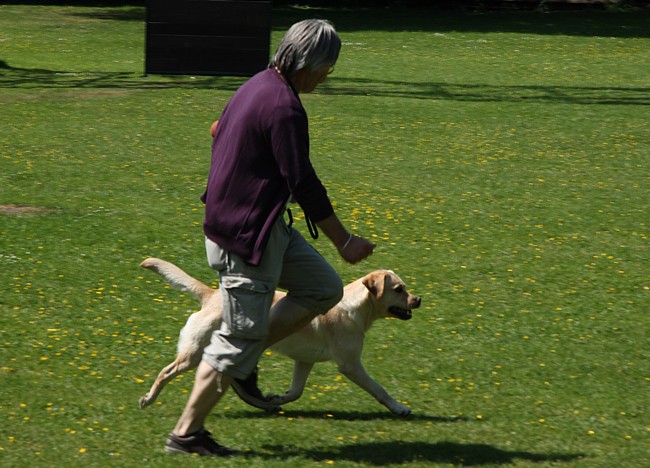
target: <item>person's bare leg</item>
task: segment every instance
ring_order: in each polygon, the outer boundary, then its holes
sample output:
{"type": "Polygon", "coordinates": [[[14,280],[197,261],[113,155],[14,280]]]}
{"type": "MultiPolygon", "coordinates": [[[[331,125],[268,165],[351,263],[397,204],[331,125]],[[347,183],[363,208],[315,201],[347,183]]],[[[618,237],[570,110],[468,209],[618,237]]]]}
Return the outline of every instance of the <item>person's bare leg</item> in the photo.
{"type": "Polygon", "coordinates": [[[196,373],[195,382],[184,410],[173,431],[177,436],[185,436],[193,433],[203,428],[206,417],[225,393],[232,382],[233,377],[219,372],[208,364],[202,361],[198,367],[196,373]]]}
{"type": "Polygon", "coordinates": [[[269,334],[267,338],[265,346],[268,347],[274,344],[308,324],[316,315],[308,309],[285,297],[284,297],[273,306],[270,310],[270,319],[269,334]]]}

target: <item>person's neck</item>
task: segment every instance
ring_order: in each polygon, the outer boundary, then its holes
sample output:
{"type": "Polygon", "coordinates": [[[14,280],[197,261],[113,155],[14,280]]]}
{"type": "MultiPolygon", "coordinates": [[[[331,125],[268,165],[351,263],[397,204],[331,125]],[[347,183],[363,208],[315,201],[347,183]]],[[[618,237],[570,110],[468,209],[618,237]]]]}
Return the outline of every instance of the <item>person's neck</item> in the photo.
{"type": "Polygon", "coordinates": [[[280,78],[287,83],[297,96],[299,92],[297,88],[295,87],[294,83],[285,76],[281,69],[280,69],[276,66],[273,67],[273,68],[280,78]]]}

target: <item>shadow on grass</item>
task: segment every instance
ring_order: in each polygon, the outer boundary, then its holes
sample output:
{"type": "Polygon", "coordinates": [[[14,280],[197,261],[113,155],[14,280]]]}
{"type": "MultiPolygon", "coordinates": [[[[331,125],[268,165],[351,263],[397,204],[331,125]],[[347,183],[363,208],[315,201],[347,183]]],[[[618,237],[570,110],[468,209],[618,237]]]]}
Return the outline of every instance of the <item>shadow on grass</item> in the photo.
{"type": "MultiPolygon", "coordinates": [[[[274,2],[272,21],[273,30],[283,32],[292,24],[307,17],[318,17],[332,20],[340,33],[370,30],[391,32],[422,31],[442,33],[451,32],[485,33],[493,32],[600,37],[650,37],[650,29],[646,26],[650,14],[647,10],[647,2],[627,2],[637,4],[637,9],[628,5],[630,11],[592,11],[605,9],[605,2],[512,2],[450,1],[439,3],[420,2],[418,6],[410,5],[406,2],[350,2],[350,6],[341,6],[341,2],[323,2],[329,6],[313,2],[309,8],[289,2],[274,2]],[[532,11],[541,4],[545,4],[541,11],[532,11]],[[568,7],[575,11],[555,11],[568,7]],[[494,10],[487,8],[491,2],[494,10]]],[[[88,11],[78,10],[69,14],[92,20],[132,21],[144,22],[146,17],[146,2],[142,0],[116,0],[108,1],[86,0],[4,0],[5,4],[80,6],[89,6],[88,11]]]]}
{"type": "MultiPolygon", "coordinates": [[[[394,465],[406,463],[441,463],[459,466],[498,465],[513,464],[516,460],[537,463],[566,463],[585,457],[585,454],[541,453],[503,450],[491,445],[459,443],[446,441],[434,443],[420,441],[410,442],[396,440],[385,442],[376,442],[318,447],[310,449],[288,445],[264,445],[261,452],[248,452],[246,456],[272,460],[304,458],[319,462],[330,460],[337,462],[349,462],[379,466],[394,465]]],[[[399,418],[385,411],[368,412],[346,411],[294,411],[286,410],[281,413],[273,414],[260,411],[245,411],[227,414],[228,419],[243,419],[277,417],[282,417],[298,419],[305,418],[326,419],[334,421],[355,421],[392,420],[396,422],[421,421],[443,424],[450,423],[481,423],[485,421],[465,416],[435,416],[415,414],[405,418],[399,418]]]]}
{"type": "Polygon", "coordinates": [[[228,419],[246,419],[257,418],[280,417],[298,419],[328,419],[338,421],[362,421],[381,420],[408,421],[424,421],[438,423],[455,423],[460,422],[475,421],[474,419],[464,416],[432,416],[420,414],[412,414],[407,417],[399,417],[394,415],[387,411],[366,412],[348,411],[304,411],[302,410],[294,411],[286,409],[279,413],[273,413],[262,411],[246,411],[227,414],[228,419]]]}
{"type": "Polygon", "coordinates": [[[572,104],[650,105],[650,88],[602,87],[558,86],[469,84],[463,84],[436,82],[405,82],[351,78],[335,78],[330,84],[325,83],[319,91],[323,94],[403,98],[466,101],[479,102],[540,102],[572,104]]]}
{"type": "Polygon", "coordinates": [[[308,9],[292,6],[279,6],[274,9],[273,29],[277,31],[286,30],[291,24],[308,16],[321,17],[331,20],[340,33],[369,30],[392,32],[419,31],[441,33],[455,32],[476,33],[489,33],[493,32],[533,34],[538,35],[560,35],[594,37],[650,37],[650,31],[647,24],[650,12],[640,8],[635,11],[604,12],[600,11],[562,12],[546,13],[527,11],[495,11],[476,14],[472,9],[462,12],[445,11],[435,7],[398,7],[352,8],[330,7],[308,9]]]}
{"type": "MultiPolygon", "coordinates": [[[[614,37],[650,37],[650,30],[646,27],[648,12],[641,10],[624,12],[581,11],[579,19],[574,12],[557,12],[553,14],[529,11],[525,12],[499,11],[476,14],[471,9],[463,12],[446,11],[437,7],[379,6],[343,8],[339,6],[306,8],[293,5],[275,6],[273,13],[273,30],[283,33],[295,22],[308,17],[320,17],[332,20],[341,33],[365,30],[373,30],[390,32],[415,31],[426,31],[439,33],[458,32],[478,33],[507,32],[546,35],[558,35],[614,37]]],[[[145,21],[146,9],[135,6],[129,9],[121,8],[98,8],[87,11],[75,11],[73,15],[92,19],[122,21],[145,21]]],[[[601,8],[603,4],[594,4],[601,8]]]]}
{"type": "Polygon", "coordinates": [[[219,89],[235,91],[246,78],[242,77],[223,76],[153,75],[147,75],[130,72],[115,72],[71,71],[40,69],[33,69],[14,67],[4,61],[0,60],[0,88],[9,88],[32,89],[42,88],[51,89],[109,89],[113,88],[126,89],[219,89]]]}
{"type": "Polygon", "coordinates": [[[538,453],[523,451],[513,451],[503,450],[493,446],[484,444],[468,444],[442,441],[437,443],[392,441],[383,443],[377,442],[325,447],[310,449],[272,445],[262,448],[272,453],[252,453],[253,456],[273,458],[292,458],[296,457],[312,459],[319,462],[329,460],[337,462],[353,462],[379,466],[394,465],[406,463],[441,463],[459,466],[500,465],[511,464],[518,460],[536,463],[567,463],[584,457],[584,454],[538,453]]]}
{"type": "Polygon", "coordinates": [[[83,12],[77,11],[71,14],[78,17],[98,20],[121,21],[130,21],[143,22],[146,18],[146,10],[143,8],[138,6],[134,6],[129,8],[106,8],[99,10],[94,10],[91,12],[83,12]]]}
{"type": "MultiPolygon", "coordinates": [[[[532,102],[570,104],[627,105],[650,106],[650,88],[557,86],[466,84],[435,82],[419,82],[376,80],[347,77],[333,77],[322,85],[315,93],[329,95],[383,97],[481,102],[532,102]]],[[[156,75],[146,76],[128,72],[71,72],[13,67],[0,60],[0,88],[27,89],[45,88],[54,89],[123,89],[216,89],[234,92],[246,78],[220,76],[164,76],[156,75]]]]}

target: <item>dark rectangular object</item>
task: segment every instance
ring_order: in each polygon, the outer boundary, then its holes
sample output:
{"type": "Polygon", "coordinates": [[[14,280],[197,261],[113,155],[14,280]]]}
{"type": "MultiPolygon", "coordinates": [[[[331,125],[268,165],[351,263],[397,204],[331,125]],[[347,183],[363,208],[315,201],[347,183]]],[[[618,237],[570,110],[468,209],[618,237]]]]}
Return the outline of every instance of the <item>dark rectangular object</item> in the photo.
{"type": "Polygon", "coordinates": [[[270,47],[271,1],[236,0],[149,0],[147,7],[146,36],[146,54],[145,73],[150,74],[181,74],[250,76],[268,66],[270,47]]]}

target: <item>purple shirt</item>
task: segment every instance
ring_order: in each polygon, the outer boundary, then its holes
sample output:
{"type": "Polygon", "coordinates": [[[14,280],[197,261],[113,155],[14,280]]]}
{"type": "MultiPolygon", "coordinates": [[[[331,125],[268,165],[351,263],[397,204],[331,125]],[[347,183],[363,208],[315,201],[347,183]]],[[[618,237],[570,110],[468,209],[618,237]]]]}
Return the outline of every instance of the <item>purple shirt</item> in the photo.
{"type": "Polygon", "coordinates": [[[317,176],[309,158],[309,140],[307,115],[296,92],[272,67],[257,74],[241,86],[228,103],[220,117],[213,143],[211,165],[206,191],[201,198],[207,206],[204,227],[205,235],[224,249],[239,255],[249,264],[259,265],[273,225],[282,214],[288,199],[292,197],[312,221],[319,222],[334,213],[325,188],[317,176]]]}

